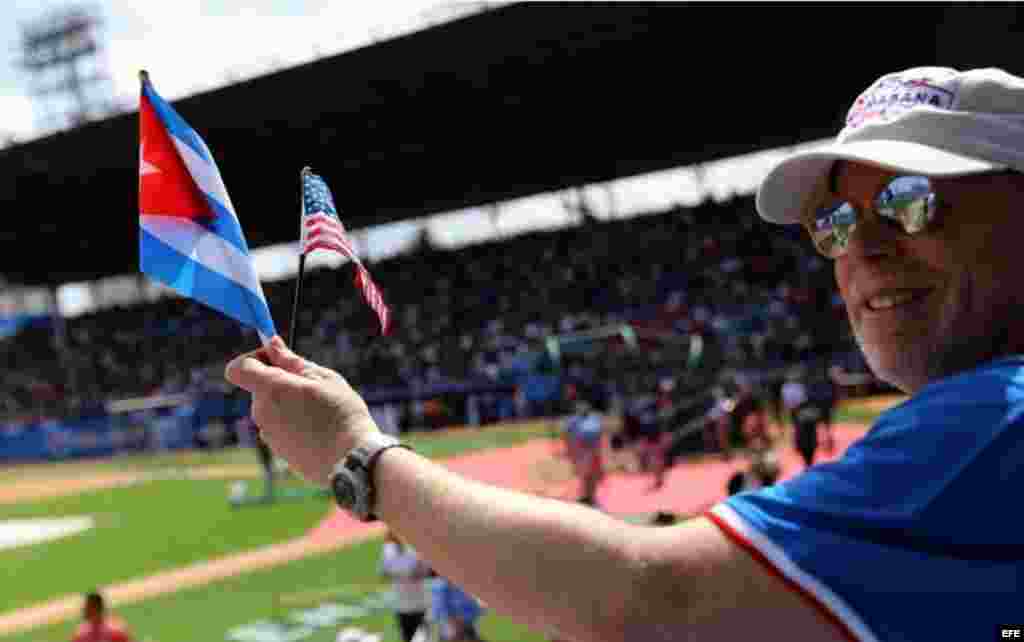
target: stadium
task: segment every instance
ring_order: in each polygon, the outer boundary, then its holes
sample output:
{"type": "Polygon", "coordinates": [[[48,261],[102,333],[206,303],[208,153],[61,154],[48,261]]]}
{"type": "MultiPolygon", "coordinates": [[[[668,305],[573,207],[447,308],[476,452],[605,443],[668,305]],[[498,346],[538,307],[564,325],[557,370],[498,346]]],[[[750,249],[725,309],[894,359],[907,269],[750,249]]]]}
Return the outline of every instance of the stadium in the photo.
{"type": "MultiPolygon", "coordinates": [[[[588,503],[626,522],[653,524],[683,521],[739,490],[797,476],[805,469],[782,388],[798,382],[828,398],[815,426],[815,463],[839,458],[881,412],[905,397],[872,375],[854,339],[830,266],[817,255],[800,227],[767,225],[755,212],[752,191],[771,163],[792,150],[815,147],[834,135],[852,93],[891,69],[927,64],[1024,70],[1012,52],[1020,11],[1014,6],[916,5],[909,7],[742,6],[746,19],[734,21],[735,7],[683,3],[477,4],[457,17],[356,48],[169,101],[209,146],[236,209],[276,328],[297,353],[342,373],[367,402],[380,427],[466,477],[538,495],[588,503]],[[323,252],[298,269],[300,169],[309,166],[326,180],[361,263],[323,252]],[[589,497],[565,431],[573,416],[594,411],[601,417],[602,478],[589,497]],[[392,315],[388,334],[354,282],[365,264],[392,315]],[[883,26],[888,34],[914,33],[917,46],[882,50],[862,39],[883,26]],[[803,26],[834,23],[837,10],[859,45],[837,51],[836,35],[803,26]],[[828,51],[828,70],[810,68],[807,51],[828,51]],[[704,34],[725,32],[729,42],[712,42],[704,34]]],[[[259,332],[140,273],[140,112],[136,104],[0,147],[0,199],[7,213],[0,240],[0,564],[9,579],[0,592],[0,642],[71,640],[80,623],[84,595],[96,589],[139,641],[229,640],[237,642],[399,640],[393,584],[379,570],[386,525],[358,522],[337,508],[329,491],[307,482],[259,447],[248,394],[223,379],[228,360],[261,344],[259,332]]],[[[486,605],[479,632],[485,640],[549,641],[549,633],[486,605]]]]}

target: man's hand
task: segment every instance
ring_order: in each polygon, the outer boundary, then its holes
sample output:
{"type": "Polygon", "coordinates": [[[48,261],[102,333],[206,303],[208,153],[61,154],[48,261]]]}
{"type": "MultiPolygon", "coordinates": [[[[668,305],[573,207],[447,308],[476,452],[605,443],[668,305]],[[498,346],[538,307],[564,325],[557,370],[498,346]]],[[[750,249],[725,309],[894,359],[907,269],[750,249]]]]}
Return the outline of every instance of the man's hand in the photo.
{"type": "Polygon", "coordinates": [[[268,446],[308,480],[326,485],[334,466],[364,436],[378,430],[364,401],[338,373],[306,360],[289,350],[279,336],[262,349],[239,356],[226,365],[225,377],[228,381],[252,393],[252,416],[268,446]]]}

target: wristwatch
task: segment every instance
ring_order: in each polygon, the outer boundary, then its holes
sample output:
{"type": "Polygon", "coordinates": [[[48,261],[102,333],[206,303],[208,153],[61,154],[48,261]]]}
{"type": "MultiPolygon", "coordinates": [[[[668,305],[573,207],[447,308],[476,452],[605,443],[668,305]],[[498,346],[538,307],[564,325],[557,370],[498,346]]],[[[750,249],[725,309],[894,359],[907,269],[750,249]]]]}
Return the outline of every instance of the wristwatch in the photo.
{"type": "Polygon", "coordinates": [[[375,521],[376,517],[372,513],[375,496],[373,481],[373,468],[380,455],[388,449],[398,447],[412,450],[410,446],[391,436],[381,433],[374,433],[366,437],[343,458],[335,467],[330,477],[330,485],[336,501],[340,507],[351,513],[358,519],[365,522],[375,521]]]}

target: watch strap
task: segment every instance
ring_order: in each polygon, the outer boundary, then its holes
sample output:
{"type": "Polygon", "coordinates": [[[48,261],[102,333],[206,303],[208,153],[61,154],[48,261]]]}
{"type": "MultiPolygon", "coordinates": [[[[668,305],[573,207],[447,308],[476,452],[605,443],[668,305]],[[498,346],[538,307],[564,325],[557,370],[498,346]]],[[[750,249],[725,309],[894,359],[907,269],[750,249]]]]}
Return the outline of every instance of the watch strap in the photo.
{"type": "Polygon", "coordinates": [[[392,436],[382,433],[376,432],[363,437],[360,441],[335,468],[336,474],[343,468],[348,475],[359,476],[358,490],[362,490],[365,496],[358,499],[353,507],[346,507],[361,521],[372,521],[376,519],[372,512],[376,497],[376,492],[373,476],[375,465],[381,454],[387,450],[398,447],[413,450],[409,445],[404,443],[392,436]]]}

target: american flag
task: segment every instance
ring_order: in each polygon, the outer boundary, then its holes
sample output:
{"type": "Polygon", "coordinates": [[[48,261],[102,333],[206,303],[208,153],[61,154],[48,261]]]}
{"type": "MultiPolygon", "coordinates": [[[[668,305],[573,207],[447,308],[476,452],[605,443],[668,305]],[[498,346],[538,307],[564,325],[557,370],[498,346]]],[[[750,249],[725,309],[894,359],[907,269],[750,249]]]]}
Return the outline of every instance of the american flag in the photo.
{"type": "Polygon", "coordinates": [[[390,311],[383,299],[382,293],[370,276],[368,271],[357,256],[337,212],[331,192],[322,177],[305,170],[302,175],[303,197],[303,211],[300,244],[300,251],[303,256],[319,249],[336,252],[351,260],[355,267],[355,283],[362,293],[365,300],[378,316],[382,334],[387,335],[390,328],[390,311]]]}

